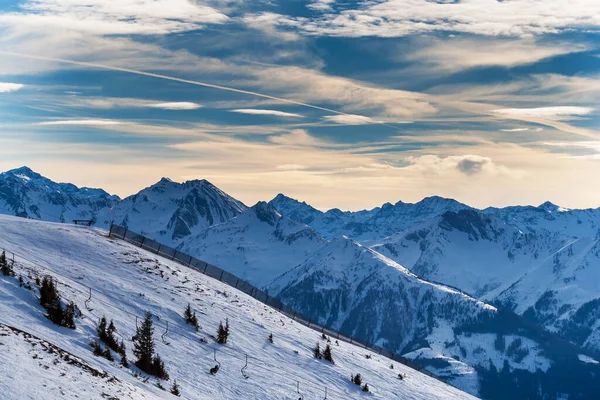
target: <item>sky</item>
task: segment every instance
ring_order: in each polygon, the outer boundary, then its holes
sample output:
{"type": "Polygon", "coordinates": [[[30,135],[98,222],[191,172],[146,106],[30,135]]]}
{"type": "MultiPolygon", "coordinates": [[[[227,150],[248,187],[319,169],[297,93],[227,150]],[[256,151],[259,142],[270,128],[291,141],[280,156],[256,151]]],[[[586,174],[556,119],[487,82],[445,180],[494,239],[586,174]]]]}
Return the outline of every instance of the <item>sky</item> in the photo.
{"type": "Polygon", "coordinates": [[[0,167],[2,171],[25,165],[54,180],[101,188],[120,196],[130,195],[166,176],[176,181],[206,179],[247,204],[270,199],[281,192],[320,208],[365,209],[396,201],[414,202],[431,195],[450,197],[476,207],[552,202],[570,208],[600,207],[600,194],[595,179],[600,171],[600,3],[596,0],[302,0],[0,0],[0,167]]]}

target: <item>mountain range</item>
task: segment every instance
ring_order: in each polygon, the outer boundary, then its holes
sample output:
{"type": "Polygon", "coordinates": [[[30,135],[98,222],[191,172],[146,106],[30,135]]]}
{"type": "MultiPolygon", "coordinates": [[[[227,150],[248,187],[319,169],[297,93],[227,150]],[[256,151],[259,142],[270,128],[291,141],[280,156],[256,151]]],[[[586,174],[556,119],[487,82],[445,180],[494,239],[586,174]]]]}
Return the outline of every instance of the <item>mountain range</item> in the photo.
{"type": "Polygon", "coordinates": [[[487,398],[559,398],[586,398],[595,386],[585,380],[599,373],[597,363],[582,361],[600,357],[600,209],[569,210],[550,203],[479,210],[450,199],[430,196],[415,204],[400,202],[354,213],[335,209],[324,212],[282,194],[269,201],[248,207],[203,179],[177,183],[165,178],[138,193],[122,200],[99,189],[78,188],[69,184],[56,184],[25,167],[0,174],[0,213],[58,222],[79,218],[93,219],[97,226],[106,228],[112,221],[219,266],[268,291],[293,308],[326,325],[410,357],[467,392],[487,398]],[[563,384],[566,375],[581,385],[563,384]]]}

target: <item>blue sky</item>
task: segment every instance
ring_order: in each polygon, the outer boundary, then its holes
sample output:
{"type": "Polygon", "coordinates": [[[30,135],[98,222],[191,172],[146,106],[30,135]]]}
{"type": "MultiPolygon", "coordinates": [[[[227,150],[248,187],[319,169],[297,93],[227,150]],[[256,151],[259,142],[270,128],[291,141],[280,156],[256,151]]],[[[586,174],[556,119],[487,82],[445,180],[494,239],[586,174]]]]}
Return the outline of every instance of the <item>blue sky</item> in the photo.
{"type": "Polygon", "coordinates": [[[375,207],[387,201],[416,201],[431,194],[452,197],[475,206],[543,203],[546,199],[567,207],[599,207],[600,193],[593,183],[600,166],[599,102],[600,96],[600,3],[592,0],[528,0],[514,1],[478,0],[283,1],[95,0],[0,0],[0,170],[26,165],[53,179],[103,188],[124,197],[167,176],[178,181],[204,177],[248,204],[283,192],[322,208],[358,209],[375,207]]]}

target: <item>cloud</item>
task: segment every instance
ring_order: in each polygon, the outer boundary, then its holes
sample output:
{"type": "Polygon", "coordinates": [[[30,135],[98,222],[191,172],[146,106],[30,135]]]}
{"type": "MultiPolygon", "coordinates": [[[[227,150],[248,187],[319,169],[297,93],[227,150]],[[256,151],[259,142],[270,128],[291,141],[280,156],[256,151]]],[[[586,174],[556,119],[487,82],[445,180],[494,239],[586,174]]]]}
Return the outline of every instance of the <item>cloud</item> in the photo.
{"type": "Polygon", "coordinates": [[[377,122],[368,117],[363,116],[359,115],[335,115],[331,116],[325,116],[324,119],[338,124],[349,125],[355,125],[372,124],[377,122]]]}
{"type": "Polygon", "coordinates": [[[522,36],[561,32],[573,29],[590,30],[600,30],[600,19],[589,17],[600,14],[600,4],[592,0],[575,0],[565,4],[564,0],[531,0],[509,1],[487,0],[455,1],[405,0],[391,0],[345,3],[336,10],[337,6],[326,0],[313,2],[311,8],[320,8],[326,12],[313,16],[294,17],[281,15],[278,22],[281,25],[290,26],[312,35],[323,35],[353,37],[375,36],[382,37],[398,37],[421,33],[442,32],[457,32],[495,36],[522,36]]]}
{"type": "Polygon", "coordinates": [[[414,50],[409,52],[405,59],[419,62],[419,68],[423,68],[423,64],[432,64],[437,70],[451,72],[470,68],[495,66],[504,67],[513,67],[519,65],[532,64],[547,58],[586,50],[586,46],[579,44],[554,42],[549,45],[531,38],[515,39],[482,37],[478,38],[469,37],[467,38],[435,39],[421,40],[414,50]]]}
{"type": "Polygon", "coordinates": [[[502,174],[509,175],[510,171],[505,167],[494,163],[491,158],[474,155],[453,155],[449,156],[429,155],[423,155],[421,156],[412,156],[405,159],[408,164],[406,168],[426,174],[443,175],[451,174],[457,171],[462,174],[468,176],[473,176],[485,173],[488,175],[495,175],[502,174]]]}
{"type": "Polygon", "coordinates": [[[269,115],[283,117],[303,117],[302,115],[294,113],[290,113],[276,110],[264,109],[235,109],[230,111],[232,112],[245,114],[260,115],[269,115]]]}
{"type": "Polygon", "coordinates": [[[312,136],[308,134],[305,130],[301,129],[295,129],[288,133],[280,135],[270,137],[269,140],[270,143],[294,147],[306,147],[310,146],[315,147],[320,147],[331,146],[332,144],[319,139],[312,136]]]}
{"type": "Polygon", "coordinates": [[[24,86],[23,84],[7,83],[0,82],[0,93],[6,93],[10,92],[17,91],[23,88],[24,86]]]}
{"type": "Polygon", "coordinates": [[[483,159],[475,160],[468,158],[466,158],[458,162],[457,167],[458,170],[466,175],[474,175],[481,172],[484,165],[490,161],[489,159],[483,159]]]}
{"type": "Polygon", "coordinates": [[[33,125],[42,126],[56,126],[67,125],[67,126],[71,125],[94,126],[102,126],[119,125],[124,122],[114,120],[102,119],[87,119],[85,120],[64,120],[48,121],[40,122],[33,125]]]}
{"type": "Polygon", "coordinates": [[[552,107],[526,108],[514,108],[493,110],[494,113],[514,117],[539,117],[554,120],[567,120],[579,116],[584,116],[592,113],[594,109],[589,107],[567,106],[554,106],[552,107]]]}
{"type": "Polygon", "coordinates": [[[29,0],[20,5],[21,12],[8,12],[0,13],[0,24],[7,24],[50,27],[55,29],[79,31],[99,35],[156,34],[164,34],[182,32],[201,29],[204,24],[218,24],[227,21],[228,17],[217,10],[205,4],[184,0],[113,0],[109,1],[93,0],[29,0]]]}
{"type": "Polygon", "coordinates": [[[202,107],[201,105],[191,102],[166,102],[164,103],[158,103],[149,105],[149,107],[155,108],[159,108],[169,110],[194,110],[202,107]]]}
{"type": "Polygon", "coordinates": [[[520,132],[529,131],[529,128],[514,128],[510,129],[501,129],[502,132],[520,132]]]}

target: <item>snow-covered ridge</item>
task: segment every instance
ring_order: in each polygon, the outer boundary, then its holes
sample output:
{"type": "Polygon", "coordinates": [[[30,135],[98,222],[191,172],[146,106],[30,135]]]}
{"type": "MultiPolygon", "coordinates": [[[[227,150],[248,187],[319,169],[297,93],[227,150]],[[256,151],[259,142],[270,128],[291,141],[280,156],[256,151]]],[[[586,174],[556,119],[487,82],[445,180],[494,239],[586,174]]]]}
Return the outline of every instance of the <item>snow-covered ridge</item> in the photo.
{"type": "MultiPolygon", "coordinates": [[[[374,399],[465,399],[473,397],[397,363],[392,370],[388,361],[373,353],[342,342],[332,345],[335,365],[312,358],[312,348],[320,338],[320,334],[302,326],[245,295],[208,277],[120,241],[107,240],[105,232],[0,216],[0,245],[25,256],[26,260],[17,257],[17,272],[30,271],[24,275],[26,280],[44,265],[60,282],[59,289],[65,299],[74,300],[80,307],[84,317],[77,319],[77,329],[72,331],[52,325],[43,316],[32,292],[20,287],[16,278],[0,278],[0,322],[23,329],[68,351],[94,368],[113,375],[126,386],[136,388],[138,393],[130,398],[171,398],[156,387],[152,378],[147,383],[135,377],[133,372],[105,359],[94,357],[88,344],[95,335],[95,323],[102,314],[114,320],[120,336],[126,340],[129,349],[136,322],[134,317],[150,311],[157,317],[155,334],[156,350],[164,359],[168,372],[182,386],[183,398],[198,399],[278,399],[298,396],[297,387],[305,398],[323,398],[326,385],[330,398],[364,398],[365,394],[348,380],[350,375],[360,373],[369,385],[374,399]],[[231,329],[230,340],[226,346],[217,346],[211,337],[219,321],[229,318],[231,329]],[[188,302],[198,314],[202,328],[197,333],[183,321],[181,314],[188,302]],[[216,346],[221,369],[214,377],[207,372],[215,364],[213,350],[216,346]],[[244,354],[250,355],[245,380],[239,371],[244,365],[244,354]],[[89,296],[88,286],[94,288],[89,311],[84,305],[89,296]],[[398,373],[407,375],[402,381],[397,378],[398,373]],[[210,342],[204,345],[200,340],[203,336],[210,342]],[[272,332],[273,344],[266,341],[272,332]],[[168,344],[159,339],[163,333],[168,344]],[[168,320],[169,332],[163,330],[168,320]]],[[[64,393],[63,398],[100,398],[102,394],[84,383],[87,392],[64,393]]],[[[37,393],[40,371],[32,370],[25,394],[37,393]]],[[[1,365],[14,365],[23,354],[17,350],[6,355],[12,361],[1,365]]],[[[5,373],[0,375],[0,387],[7,384],[5,373]]],[[[16,369],[17,378],[24,379],[23,370],[16,369]]]]}

